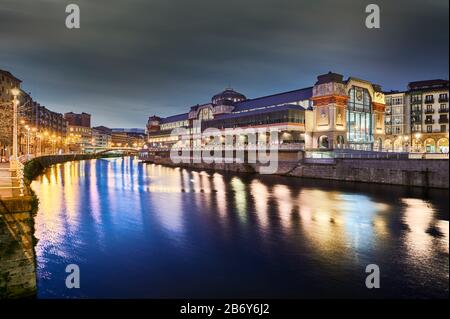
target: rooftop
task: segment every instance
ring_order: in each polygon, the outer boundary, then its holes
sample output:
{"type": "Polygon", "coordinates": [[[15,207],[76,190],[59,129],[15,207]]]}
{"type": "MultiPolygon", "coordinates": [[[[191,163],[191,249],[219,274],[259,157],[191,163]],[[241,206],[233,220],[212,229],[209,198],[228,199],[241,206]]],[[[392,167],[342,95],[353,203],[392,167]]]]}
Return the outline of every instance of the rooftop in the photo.
{"type": "Polygon", "coordinates": [[[255,115],[271,113],[280,111],[293,110],[306,110],[302,107],[297,105],[291,104],[283,104],[285,105],[281,105],[262,108],[244,111],[236,112],[220,115],[214,118],[214,120],[219,120],[249,116],[253,116],[255,115]]]}
{"type": "Polygon", "coordinates": [[[235,104],[234,112],[238,112],[263,107],[276,105],[287,104],[299,101],[306,100],[312,97],[312,87],[309,87],[301,89],[270,95],[253,99],[249,99],[235,104]]]}
{"type": "Polygon", "coordinates": [[[181,113],[183,114],[179,114],[171,116],[164,118],[161,119],[160,123],[163,124],[174,122],[183,121],[188,119],[188,113],[181,113]]]}
{"type": "Polygon", "coordinates": [[[434,88],[447,88],[447,90],[449,86],[449,82],[448,80],[440,79],[434,79],[430,80],[426,80],[411,82],[408,85],[408,89],[411,90],[436,89],[434,88]]]}
{"type": "Polygon", "coordinates": [[[13,75],[8,71],[0,69],[0,74],[2,74],[15,80],[19,82],[23,82],[22,81],[13,75]]]}

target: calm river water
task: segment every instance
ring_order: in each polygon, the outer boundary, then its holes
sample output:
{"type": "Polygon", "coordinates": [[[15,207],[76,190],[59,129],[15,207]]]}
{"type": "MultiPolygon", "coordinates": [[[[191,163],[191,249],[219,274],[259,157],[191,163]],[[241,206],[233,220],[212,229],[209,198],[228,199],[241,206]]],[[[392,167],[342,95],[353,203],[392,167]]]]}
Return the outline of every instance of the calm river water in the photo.
{"type": "Polygon", "coordinates": [[[194,171],[141,163],[131,158],[64,163],[50,168],[31,185],[41,201],[36,220],[38,283],[38,294],[40,298],[81,297],[122,298],[271,297],[275,298],[344,297],[438,297],[449,298],[449,216],[448,191],[439,190],[427,191],[397,187],[266,176],[194,171]],[[367,264],[378,264],[381,275],[381,288],[369,290],[365,285],[367,264]],[[65,266],[76,263],[80,269],[80,289],[67,289],[65,266]]]}

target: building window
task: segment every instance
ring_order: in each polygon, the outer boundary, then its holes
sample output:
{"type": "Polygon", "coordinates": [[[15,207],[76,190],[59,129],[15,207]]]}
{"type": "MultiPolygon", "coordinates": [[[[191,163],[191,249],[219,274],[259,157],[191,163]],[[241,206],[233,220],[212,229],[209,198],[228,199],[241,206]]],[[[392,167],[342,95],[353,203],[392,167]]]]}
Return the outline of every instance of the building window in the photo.
{"type": "Polygon", "coordinates": [[[421,103],[422,101],[421,95],[419,94],[414,94],[416,95],[412,95],[411,98],[411,103],[417,104],[415,103],[421,103]]]}
{"type": "Polygon", "coordinates": [[[434,103],[434,100],[433,95],[426,95],[425,99],[425,103],[434,103]]]}
{"type": "Polygon", "coordinates": [[[447,132],[446,131],[446,125],[441,125],[440,127],[440,131],[443,133],[447,132]]]}
{"type": "Polygon", "coordinates": [[[432,125],[427,125],[427,131],[428,133],[432,133],[432,125]]]}
{"type": "Polygon", "coordinates": [[[349,91],[349,97],[347,117],[347,129],[348,127],[347,139],[349,143],[363,144],[366,143],[373,143],[372,120],[372,115],[371,98],[369,93],[366,89],[358,87],[352,87],[349,91]]]}

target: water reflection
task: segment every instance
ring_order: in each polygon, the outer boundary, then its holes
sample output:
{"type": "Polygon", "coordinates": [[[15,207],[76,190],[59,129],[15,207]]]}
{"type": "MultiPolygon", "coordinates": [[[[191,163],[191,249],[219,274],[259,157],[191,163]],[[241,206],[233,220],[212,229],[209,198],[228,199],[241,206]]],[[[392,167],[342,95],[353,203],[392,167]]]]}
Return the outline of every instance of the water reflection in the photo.
{"type": "Polygon", "coordinates": [[[269,176],[236,175],[141,164],[133,158],[72,162],[51,167],[32,185],[41,200],[36,227],[40,297],[80,296],[101,297],[301,297],[345,296],[362,297],[369,295],[364,285],[365,266],[370,263],[382,264],[388,289],[379,292],[379,296],[445,296],[448,292],[448,266],[449,236],[447,191],[433,191],[425,195],[402,188],[331,183],[269,176]],[[60,286],[65,274],[62,265],[76,261],[88,270],[87,279],[92,279],[81,290],[67,292],[60,286]],[[109,286],[112,277],[115,281],[115,289],[109,286]]]}
{"type": "Polygon", "coordinates": [[[431,203],[419,199],[411,198],[405,198],[401,200],[405,207],[402,220],[406,226],[408,231],[405,234],[405,243],[408,253],[413,261],[418,264],[425,263],[429,263],[434,254],[439,252],[448,254],[449,244],[449,226],[448,221],[435,219],[435,210],[431,203]]]}

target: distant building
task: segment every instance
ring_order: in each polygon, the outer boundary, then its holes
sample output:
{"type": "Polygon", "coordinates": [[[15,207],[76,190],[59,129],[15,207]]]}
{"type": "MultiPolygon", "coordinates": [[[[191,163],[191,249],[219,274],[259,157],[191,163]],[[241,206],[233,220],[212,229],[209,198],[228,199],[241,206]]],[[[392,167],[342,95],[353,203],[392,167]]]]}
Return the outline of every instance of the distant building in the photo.
{"type": "Polygon", "coordinates": [[[93,146],[99,147],[103,147],[108,148],[106,147],[111,147],[112,143],[112,131],[111,129],[104,126],[98,126],[92,128],[92,136],[93,146]]]}
{"type": "MultiPolygon", "coordinates": [[[[62,114],[50,110],[36,102],[32,98],[28,93],[22,91],[20,95],[20,104],[24,106],[20,110],[20,128],[23,132],[25,127],[31,129],[31,136],[35,142],[31,146],[31,153],[46,153],[57,152],[61,149],[64,149],[67,135],[67,123],[62,114]]],[[[25,134],[21,134],[20,150],[25,151],[26,138],[25,134]]]]}
{"type": "Polygon", "coordinates": [[[91,115],[87,113],[82,112],[84,113],[79,114],[71,112],[69,112],[64,114],[64,118],[68,121],[68,125],[72,126],[91,127],[91,115]]]}
{"type": "Polygon", "coordinates": [[[92,146],[93,144],[91,124],[91,115],[87,113],[83,113],[79,114],[70,112],[64,114],[64,118],[65,118],[68,124],[68,128],[67,141],[69,146],[69,150],[73,152],[83,152],[85,147],[92,146]]]}
{"type": "Polygon", "coordinates": [[[144,129],[136,128],[112,128],[112,146],[137,147],[142,146],[145,142],[146,137],[144,129]]]}

